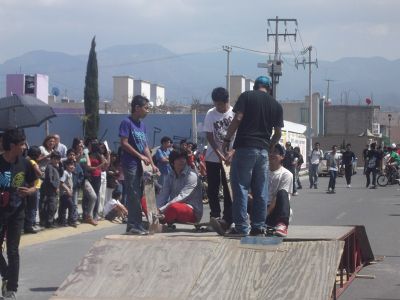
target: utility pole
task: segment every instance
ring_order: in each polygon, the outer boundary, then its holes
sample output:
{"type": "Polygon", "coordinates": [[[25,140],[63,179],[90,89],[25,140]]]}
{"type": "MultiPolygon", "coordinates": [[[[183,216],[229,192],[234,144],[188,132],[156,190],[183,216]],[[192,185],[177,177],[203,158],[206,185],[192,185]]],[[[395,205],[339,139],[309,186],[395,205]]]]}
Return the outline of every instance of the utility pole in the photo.
{"type": "Polygon", "coordinates": [[[271,22],[275,22],[275,32],[270,34],[267,28],[267,41],[269,41],[269,37],[272,36],[275,38],[275,46],[274,59],[269,59],[266,64],[258,64],[258,67],[267,67],[272,83],[272,95],[275,100],[276,96],[277,85],[279,82],[279,77],[282,76],[282,61],[279,55],[279,37],[283,35],[285,42],[287,37],[293,36],[295,41],[297,34],[297,28],[294,33],[288,33],[286,26],[288,22],[293,22],[297,25],[297,19],[279,18],[277,15],[275,19],[267,19],[269,27],[271,22]],[[284,32],[279,32],[279,22],[284,23],[285,27],[284,32]]]}
{"type": "Polygon", "coordinates": [[[302,62],[298,62],[296,59],[296,67],[298,67],[298,64],[302,64],[305,69],[305,67],[306,63],[308,65],[309,77],[309,127],[307,131],[308,131],[309,151],[311,151],[312,147],[312,140],[313,132],[312,132],[313,125],[312,121],[313,121],[312,89],[312,69],[311,67],[314,63],[318,68],[318,63],[317,59],[314,61],[311,60],[312,48],[312,46],[309,46],[302,51],[301,54],[304,55],[308,52],[309,56],[307,62],[305,58],[304,57],[302,62]]]}
{"type": "Polygon", "coordinates": [[[226,83],[226,88],[230,96],[230,54],[232,50],[232,47],[224,45],[225,46],[222,46],[223,51],[226,51],[227,53],[227,66],[226,83]]]}

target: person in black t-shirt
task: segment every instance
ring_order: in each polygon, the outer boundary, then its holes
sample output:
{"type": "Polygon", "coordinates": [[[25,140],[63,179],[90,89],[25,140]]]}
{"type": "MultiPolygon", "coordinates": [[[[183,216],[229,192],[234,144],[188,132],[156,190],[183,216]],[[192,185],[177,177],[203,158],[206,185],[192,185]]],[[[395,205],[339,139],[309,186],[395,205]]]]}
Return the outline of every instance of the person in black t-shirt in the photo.
{"type": "Polygon", "coordinates": [[[235,140],[233,146],[235,153],[232,160],[231,169],[231,184],[233,197],[232,210],[232,217],[235,227],[226,235],[233,236],[244,236],[249,234],[249,227],[247,221],[247,209],[248,193],[250,189],[253,196],[251,235],[263,235],[265,231],[266,208],[268,200],[268,150],[273,149],[278,142],[281,136],[281,129],[283,126],[283,113],[282,106],[274,99],[270,95],[271,82],[269,78],[265,76],[261,76],[256,79],[253,90],[244,92],[240,95],[233,109],[235,116],[228,128],[227,133],[224,139],[223,148],[225,152],[229,149],[229,144],[236,131],[235,140]],[[274,129],[274,134],[271,139],[272,129],[274,129]]]}
{"type": "Polygon", "coordinates": [[[363,172],[364,176],[366,174],[367,164],[367,157],[369,149],[369,145],[367,144],[365,148],[363,150],[362,155],[364,166],[363,172]]]}
{"type": "Polygon", "coordinates": [[[380,157],[379,153],[376,149],[376,144],[372,143],[370,146],[371,149],[368,152],[366,158],[366,170],[365,174],[367,178],[366,187],[368,188],[371,182],[370,179],[370,175],[372,172],[372,184],[371,189],[375,189],[376,187],[376,181],[377,167],[379,166],[380,162],[380,157]]]}
{"type": "Polygon", "coordinates": [[[342,155],[342,165],[344,165],[345,169],[345,176],[348,189],[349,188],[351,187],[351,178],[353,174],[353,162],[356,158],[354,152],[351,151],[351,144],[347,144],[346,146],[346,150],[342,155]]]}
{"type": "Polygon", "coordinates": [[[286,142],[285,146],[286,150],[285,152],[285,156],[282,162],[283,167],[285,168],[291,172],[293,176],[293,190],[292,192],[294,196],[298,195],[295,177],[296,157],[298,158],[292,147],[290,142],[286,142]]]}
{"type": "Polygon", "coordinates": [[[35,193],[37,188],[33,185],[37,178],[31,163],[21,155],[26,149],[26,138],[22,129],[10,129],[5,132],[3,136],[3,145],[5,152],[0,155],[0,223],[1,228],[0,235],[0,248],[4,250],[3,243],[6,243],[8,263],[2,250],[0,257],[0,273],[2,277],[4,289],[3,293],[4,299],[15,299],[18,286],[19,270],[19,246],[21,233],[24,223],[24,218],[26,202],[26,197],[35,193]]]}

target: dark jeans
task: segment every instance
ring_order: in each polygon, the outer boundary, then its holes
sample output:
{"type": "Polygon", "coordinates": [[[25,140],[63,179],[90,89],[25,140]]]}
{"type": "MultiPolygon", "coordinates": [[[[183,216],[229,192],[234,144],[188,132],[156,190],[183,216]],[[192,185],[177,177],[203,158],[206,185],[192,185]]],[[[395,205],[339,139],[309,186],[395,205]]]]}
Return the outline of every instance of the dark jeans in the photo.
{"type": "Polygon", "coordinates": [[[351,183],[351,179],[353,170],[352,169],[352,165],[346,165],[345,168],[345,176],[347,184],[350,185],[351,183]]]}
{"type": "Polygon", "coordinates": [[[295,180],[296,176],[296,171],[294,167],[290,168],[287,169],[292,173],[293,177],[293,193],[296,193],[297,191],[296,178],[295,180]]]}
{"type": "Polygon", "coordinates": [[[54,195],[44,196],[43,203],[43,217],[44,225],[46,226],[50,225],[54,223],[54,218],[57,211],[57,196],[56,194],[54,195]]]}
{"type": "Polygon", "coordinates": [[[77,220],[77,215],[75,211],[75,205],[74,207],[73,197],[66,195],[68,194],[64,194],[60,196],[60,202],[58,214],[59,220],[58,218],[59,223],[63,225],[66,224],[67,220],[67,209],[68,211],[68,223],[75,223],[77,220]]]}
{"type": "Polygon", "coordinates": [[[97,196],[93,211],[93,218],[96,220],[98,217],[98,212],[100,196],[99,194],[100,190],[101,182],[101,176],[92,177],[90,178],[90,182],[97,196]]]}
{"type": "Polygon", "coordinates": [[[366,186],[368,187],[369,186],[371,182],[370,181],[370,175],[372,172],[372,185],[375,186],[376,186],[376,179],[377,169],[375,168],[367,168],[365,173],[367,180],[366,186]]]}
{"type": "Polygon", "coordinates": [[[330,170],[329,172],[330,176],[329,184],[328,185],[328,189],[331,188],[333,190],[335,190],[336,180],[337,175],[337,171],[330,170]]]}
{"type": "Polygon", "coordinates": [[[18,287],[19,273],[20,258],[19,253],[19,248],[21,233],[24,223],[24,217],[25,205],[21,205],[5,222],[1,229],[0,234],[0,247],[1,251],[0,260],[0,273],[4,280],[8,280],[7,285],[7,290],[16,292],[18,287]],[[4,241],[6,243],[8,263],[5,259],[3,251],[4,249],[3,245],[4,241]]]}
{"type": "Polygon", "coordinates": [[[25,211],[24,229],[32,228],[35,225],[38,206],[39,201],[38,196],[39,198],[39,193],[38,191],[33,194],[28,196],[25,211]]]}
{"type": "Polygon", "coordinates": [[[287,226],[289,225],[290,209],[289,195],[288,194],[286,190],[280,190],[277,192],[276,199],[276,204],[274,209],[271,213],[271,214],[267,216],[266,223],[269,227],[274,227],[278,225],[276,224],[283,223],[287,226]]]}
{"type": "Polygon", "coordinates": [[[221,214],[221,209],[219,201],[219,188],[221,183],[222,183],[224,199],[224,204],[223,219],[230,225],[232,222],[232,201],[229,189],[225,172],[222,163],[210,162],[206,161],[207,178],[208,184],[207,195],[209,200],[210,212],[210,217],[219,218],[221,214]]]}

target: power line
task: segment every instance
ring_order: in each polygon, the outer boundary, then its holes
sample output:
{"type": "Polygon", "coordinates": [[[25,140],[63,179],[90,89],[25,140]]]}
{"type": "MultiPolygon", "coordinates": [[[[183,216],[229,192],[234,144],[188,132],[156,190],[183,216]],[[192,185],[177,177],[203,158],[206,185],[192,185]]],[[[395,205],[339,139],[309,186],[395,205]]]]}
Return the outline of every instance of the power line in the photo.
{"type": "Polygon", "coordinates": [[[239,46],[231,45],[232,48],[235,48],[248,51],[253,52],[265,54],[274,54],[273,52],[269,52],[257,50],[247,48],[239,46]]]}

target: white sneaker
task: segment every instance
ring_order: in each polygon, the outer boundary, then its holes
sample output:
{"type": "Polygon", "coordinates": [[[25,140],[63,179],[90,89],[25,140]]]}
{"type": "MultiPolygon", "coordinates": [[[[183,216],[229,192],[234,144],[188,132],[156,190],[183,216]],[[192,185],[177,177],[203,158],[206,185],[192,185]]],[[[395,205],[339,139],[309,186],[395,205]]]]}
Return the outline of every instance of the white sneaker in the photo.
{"type": "Polygon", "coordinates": [[[298,196],[299,195],[298,192],[296,192],[291,195],[295,196],[298,196]]]}
{"type": "Polygon", "coordinates": [[[3,297],[3,299],[16,299],[16,292],[12,291],[6,291],[6,292],[3,297]]]}
{"type": "Polygon", "coordinates": [[[348,183],[347,188],[351,188],[351,185],[349,184],[348,183]]]}

